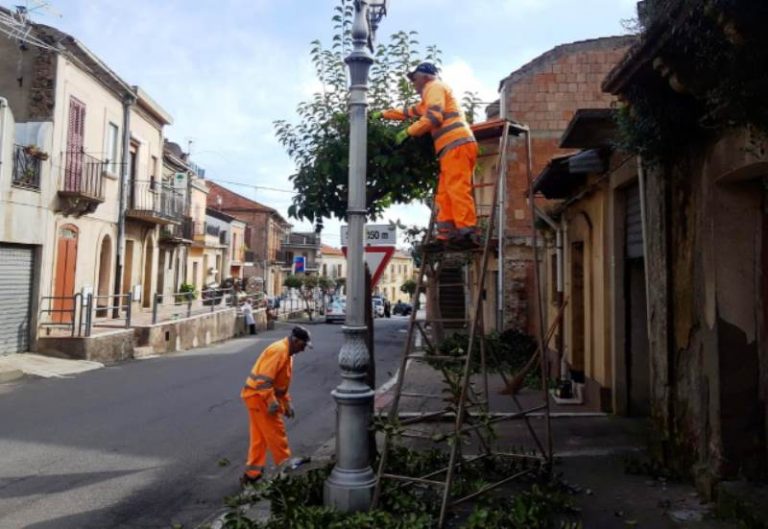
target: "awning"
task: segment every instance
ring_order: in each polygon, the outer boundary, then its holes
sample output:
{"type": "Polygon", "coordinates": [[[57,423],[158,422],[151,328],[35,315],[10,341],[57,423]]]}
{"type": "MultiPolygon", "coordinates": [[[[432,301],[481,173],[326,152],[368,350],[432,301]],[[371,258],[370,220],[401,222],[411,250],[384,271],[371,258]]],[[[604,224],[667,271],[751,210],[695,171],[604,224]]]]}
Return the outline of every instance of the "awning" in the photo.
{"type": "Polygon", "coordinates": [[[553,158],[534,182],[534,191],[542,194],[549,199],[564,199],[571,196],[586,183],[587,173],[604,173],[607,169],[606,163],[598,149],[591,149],[571,155],[562,156],[553,158]]]}

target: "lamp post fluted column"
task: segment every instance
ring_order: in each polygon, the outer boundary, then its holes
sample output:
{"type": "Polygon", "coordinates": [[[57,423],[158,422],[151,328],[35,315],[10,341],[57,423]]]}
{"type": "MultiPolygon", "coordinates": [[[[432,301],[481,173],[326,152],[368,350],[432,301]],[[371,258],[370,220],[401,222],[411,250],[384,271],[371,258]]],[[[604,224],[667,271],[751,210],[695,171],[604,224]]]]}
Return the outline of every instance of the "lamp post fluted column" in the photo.
{"type": "Polygon", "coordinates": [[[336,464],[324,487],[324,504],[345,512],[369,510],[376,478],[371,467],[368,442],[371,407],[374,392],[366,383],[366,372],[371,358],[366,343],[363,240],[366,217],[367,103],[368,76],[373,59],[367,48],[369,36],[369,1],[359,0],[355,3],[355,16],[352,27],[353,50],[345,60],[350,72],[350,95],[349,102],[350,126],[348,228],[347,261],[347,297],[344,341],[339,354],[342,381],[332,393],[337,405],[336,430],[336,464]]]}

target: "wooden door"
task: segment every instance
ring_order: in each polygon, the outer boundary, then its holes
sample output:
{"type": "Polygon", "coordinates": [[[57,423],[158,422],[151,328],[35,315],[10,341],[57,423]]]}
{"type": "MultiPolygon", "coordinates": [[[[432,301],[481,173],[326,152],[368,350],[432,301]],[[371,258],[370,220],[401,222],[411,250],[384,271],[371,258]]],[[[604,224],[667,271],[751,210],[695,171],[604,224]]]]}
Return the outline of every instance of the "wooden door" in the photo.
{"type": "Polygon", "coordinates": [[[78,231],[76,227],[71,225],[67,225],[60,228],[58,234],[57,250],[55,274],[54,297],[52,320],[55,323],[73,323],[75,304],[73,298],[75,291],[75,278],[77,258],[78,231]]]}

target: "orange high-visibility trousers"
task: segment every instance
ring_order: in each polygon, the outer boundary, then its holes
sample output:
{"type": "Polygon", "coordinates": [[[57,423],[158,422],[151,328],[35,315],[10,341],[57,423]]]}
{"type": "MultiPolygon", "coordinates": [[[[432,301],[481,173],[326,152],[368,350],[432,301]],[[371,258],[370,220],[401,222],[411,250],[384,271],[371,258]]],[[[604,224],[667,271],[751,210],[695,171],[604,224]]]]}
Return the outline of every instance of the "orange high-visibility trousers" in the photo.
{"type": "Polygon", "coordinates": [[[457,146],[444,153],[440,159],[440,172],[436,200],[438,209],[437,218],[438,238],[443,239],[449,238],[452,232],[476,228],[477,221],[475,205],[473,195],[472,182],[473,174],[477,159],[478,149],[475,141],[457,146]]]}
{"type": "Polygon", "coordinates": [[[243,399],[249,414],[249,426],[250,440],[245,473],[253,479],[259,476],[265,471],[267,449],[271,452],[274,465],[279,465],[291,457],[291,451],[289,447],[281,409],[274,415],[268,413],[264,399],[257,395],[243,399]]]}

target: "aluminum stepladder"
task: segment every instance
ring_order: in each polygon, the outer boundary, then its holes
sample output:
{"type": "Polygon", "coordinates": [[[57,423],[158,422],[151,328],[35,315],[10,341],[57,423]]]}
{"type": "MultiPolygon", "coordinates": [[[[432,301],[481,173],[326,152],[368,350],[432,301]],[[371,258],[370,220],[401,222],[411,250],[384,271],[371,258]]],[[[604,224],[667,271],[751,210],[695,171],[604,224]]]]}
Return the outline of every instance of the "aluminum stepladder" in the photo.
{"type": "MultiPolygon", "coordinates": [[[[403,486],[422,486],[442,488],[442,500],[438,524],[438,529],[444,526],[449,508],[492,490],[532,471],[523,470],[463,497],[453,498],[450,490],[458,467],[488,457],[522,457],[536,460],[551,469],[551,438],[549,424],[548,384],[544,354],[540,355],[544,404],[525,410],[516,396],[511,395],[518,412],[481,421],[479,415],[471,413],[474,408],[489,413],[488,379],[483,315],[485,287],[492,241],[497,218],[497,205],[501,179],[506,177],[509,138],[510,134],[520,135],[524,131],[528,137],[528,162],[530,182],[530,138],[527,128],[503,119],[499,148],[498,176],[491,182],[473,182],[475,196],[480,188],[493,187],[490,215],[477,215],[486,218],[482,248],[428,252],[434,237],[436,210],[433,206],[428,228],[420,248],[421,261],[416,290],[412,300],[413,309],[410,316],[406,340],[397,376],[393,399],[387,417],[404,427],[449,416],[450,409],[429,412],[399,420],[400,399],[404,397],[438,398],[438,396],[404,392],[403,388],[409,361],[450,362],[463,362],[459,397],[452,430],[443,440],[452,440],[448,466],[421,476],[404,476],[387,472],[387,456],[395,434],[388,428],[382,445],[372,506],[377,506],[382,494],[382,480],[396,480],[403,486]],[[424,276],[431,257],[445,257],[444,253],[481,254],[480,261],[474,260],[477,289],[466,322],[468,329],[469,340],[466,354],[459,356],[445,356],[414,353],[414,339],[417,331],[430,349],[436,351],[426,327],[426,323],[437,324],[456,322],[442,317],[422,320],[417,319],[419,295],[426,292],[424,276]],[[483,437],[481,429],[490,424],[509,419],[522,419],[537,448],[536,455],[503,453],[494,451],[492,441],[483,437]],[[460,453],[462,443],[461,436],[474,433],[482,449],[482,454],[466,457],[460,453]],[[530,422],[529,414],[543,412],[547,421],[546,435],[550,440],[544,445],[530,422]],[[483,392],[479,395],[470,385],[473,358],[479,355],[483,392]]],[[[410,435],[407,429],[398,433],[405,437],[422,437],[418,431],[410,435]]],[[[504,237],[503,226],[499,226],[497,237],[504,237]]],[[[509,383],[507,377],[501,372],[505,385],[509,383]]]]}

